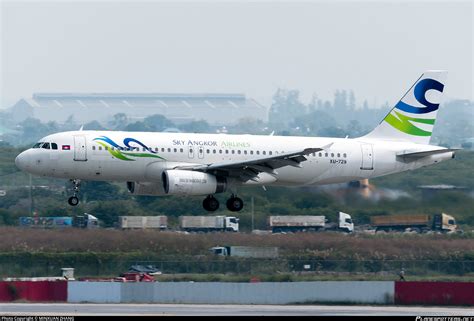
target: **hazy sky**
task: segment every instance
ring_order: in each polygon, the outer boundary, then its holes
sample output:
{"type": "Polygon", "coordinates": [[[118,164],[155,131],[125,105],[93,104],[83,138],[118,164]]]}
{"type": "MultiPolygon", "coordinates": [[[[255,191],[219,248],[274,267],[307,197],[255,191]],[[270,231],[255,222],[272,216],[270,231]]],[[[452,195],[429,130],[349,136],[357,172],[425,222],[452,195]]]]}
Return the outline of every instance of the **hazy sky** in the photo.
{"type": "Polygon", "coordinates": [[[8,107],[23,97],[29,97],[36,92],[242,92],[268,106],[277,88],[299,89],[306,103],[315,91],[321,98],[332,99],[335,89],[354,89],[359,104],[366,97],[370,103],[396,102],[425,69],[445,69],[449,71],[446,95],[452,98],[473,98],[473,3],[469,1],[423,1],[419,2],[397,1],[304,1],[231,1],[183,2],[170,1],[86,2],[2,1],[1,5],[0,98],[3,106],[8,107]]]}

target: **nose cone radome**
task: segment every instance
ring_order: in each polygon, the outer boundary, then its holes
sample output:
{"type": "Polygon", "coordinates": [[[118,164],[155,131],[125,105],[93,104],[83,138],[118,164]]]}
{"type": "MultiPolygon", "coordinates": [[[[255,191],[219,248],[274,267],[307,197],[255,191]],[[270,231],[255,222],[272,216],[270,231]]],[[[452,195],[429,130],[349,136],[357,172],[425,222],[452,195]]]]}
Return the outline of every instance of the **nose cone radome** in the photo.
{"type": "Polygon", "coordinates": [[[21,152],[15,159],[15,163],[16,167],[23,171],[25,171],[27,168],[27,163],[26,159],[25,152],[21,152]]]}

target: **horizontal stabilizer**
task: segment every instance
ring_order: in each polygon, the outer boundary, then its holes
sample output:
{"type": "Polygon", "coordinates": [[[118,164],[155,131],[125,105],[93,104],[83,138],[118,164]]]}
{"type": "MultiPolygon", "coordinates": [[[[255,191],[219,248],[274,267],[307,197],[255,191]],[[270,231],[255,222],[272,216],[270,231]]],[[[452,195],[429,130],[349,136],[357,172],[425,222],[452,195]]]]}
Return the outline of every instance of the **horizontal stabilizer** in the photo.
{"type": "Polygon", "coordinates": [[[433,155],[446,153],[449,152],[453,152],[459,150],[459,149],[454,148],[456,149],[440,149],[424,151],[408,152],[406,151],[401,153],[397,153],[397,157],[400,157],[406,159],[414,160],[425,157],[433,155]]]}

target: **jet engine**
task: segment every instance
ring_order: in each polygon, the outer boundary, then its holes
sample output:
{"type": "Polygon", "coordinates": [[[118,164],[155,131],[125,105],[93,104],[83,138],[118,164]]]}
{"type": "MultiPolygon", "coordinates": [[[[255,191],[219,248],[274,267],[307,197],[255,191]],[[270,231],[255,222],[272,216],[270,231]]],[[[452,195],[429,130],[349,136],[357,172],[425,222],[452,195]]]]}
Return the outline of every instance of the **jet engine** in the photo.
{"type": "Polygon", "coordinates": [[[129,192],[133,195],[141,195],[154,196],[165,195],[162,184],[161,183],[143,182],[127,182],[127,188],[129,192]]]}
{"type": "Polygon", "coordinates": [[[207,195],[224,192],[227,187],[227,182],[226,178],[196,171],[184,170],[167,170],[163,172],[162,177],[163,187],[166,194],[173,195],[207,195]]]}

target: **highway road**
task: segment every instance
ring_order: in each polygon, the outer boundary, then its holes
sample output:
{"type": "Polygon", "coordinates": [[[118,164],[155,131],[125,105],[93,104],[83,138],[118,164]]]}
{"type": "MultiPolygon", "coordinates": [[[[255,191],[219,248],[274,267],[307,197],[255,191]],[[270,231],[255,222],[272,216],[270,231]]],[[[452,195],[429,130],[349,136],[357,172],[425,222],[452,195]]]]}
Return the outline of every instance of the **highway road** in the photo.
{"type": "Polygon", "coordinates": [[[177,304],[87,304],[53,303],[1,303],[0,308],[0,315],[4,316],[21,315],[53,315],[57,316],[76,315],[92,315],[96,316],[105,315],[202,315],[231,315],[248,316],[297,315],[301,316],[310,315],[328,316],[333,315],[360,315],[365,316],[369,315],[389,316],[393,315],[430,316],[456,315],[461,316],[474,316],[474,309],[462,307],[436,307],[392,306],[375,306],[307,305],[213,305],[177,304]]]}

